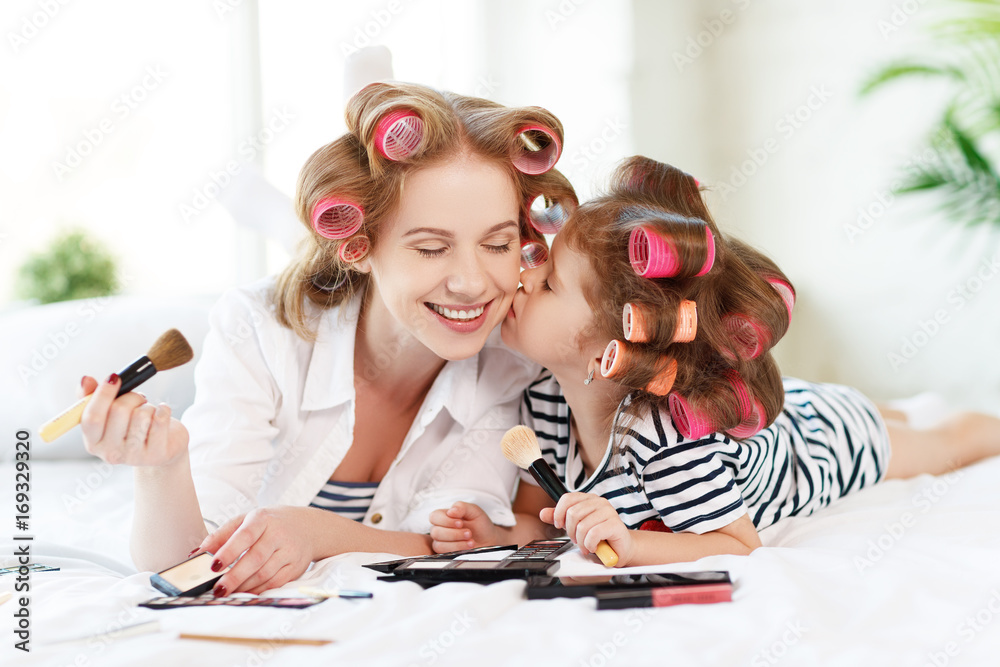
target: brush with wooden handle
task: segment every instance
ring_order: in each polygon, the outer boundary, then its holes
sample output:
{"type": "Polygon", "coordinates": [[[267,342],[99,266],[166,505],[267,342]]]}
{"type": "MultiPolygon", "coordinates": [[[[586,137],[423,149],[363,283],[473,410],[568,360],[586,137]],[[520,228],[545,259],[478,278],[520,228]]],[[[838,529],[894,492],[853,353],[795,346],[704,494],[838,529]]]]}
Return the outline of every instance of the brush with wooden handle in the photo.
{"type": "MultiPolygon", "coordinates": [[[[193,350],[182,334],[175,329],[170,329],[158,338],[145,356],[141,357],[118,373],[121,383],[117,396],[120,396],[136,388],[158,372],[171,369],[186,363],[193,358],[193,350]]],[[[92,398],[92,394],[81,399],[62,413],[40,427],[39,435],[44,442],[51,442],[80,423],[84,409],[92,398]]]]}
{"type": "MultiPolygon", "coordinates": [[[[536,437],[533,431],[525,426],[515,426],[506,432],[501,441],[501,447],[506,458],[523,469],[527,470],[556,503],[568,490],[542,456],[536,437]]],[[[614,567],[618,561],[618,555],[605,539],[598,544],[595,552],[605,566],[614,567]]]]}

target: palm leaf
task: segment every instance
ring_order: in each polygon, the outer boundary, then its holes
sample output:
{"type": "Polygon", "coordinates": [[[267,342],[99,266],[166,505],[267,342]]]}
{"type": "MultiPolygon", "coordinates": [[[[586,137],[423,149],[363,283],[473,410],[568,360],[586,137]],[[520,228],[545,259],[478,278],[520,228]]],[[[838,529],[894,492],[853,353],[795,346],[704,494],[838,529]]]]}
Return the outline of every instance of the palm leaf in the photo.
{"type": "Polygon", "coordinates": [[[918,76],[937,76],[960,80],[964,80],[966,75],[960,70],[950,66],[938,66],[915,63],[898,63],[886,67],[875,74],[863,84],[859,92],[861,96],[866,95],[890,82],[906,77],[918,76]]]}

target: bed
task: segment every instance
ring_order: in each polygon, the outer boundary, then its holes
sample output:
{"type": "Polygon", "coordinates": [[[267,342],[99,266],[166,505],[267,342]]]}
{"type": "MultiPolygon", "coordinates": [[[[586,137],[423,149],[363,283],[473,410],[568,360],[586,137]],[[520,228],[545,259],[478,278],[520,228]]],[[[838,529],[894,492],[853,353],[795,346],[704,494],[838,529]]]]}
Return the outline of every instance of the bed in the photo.
{"type": "MultiPolygon", "coordinates": [[[[77,452],[44,459],[41,441],[32,441],[30,516],[26,530],[17,529],[14,492],[16,465],[11,459],[19,418],[7,411],[3,421],[8,445],[0,465],[0,568],[18,565],[15,551],[29,543],[32,562],[60,568],[31,574],[28,601],[30,654],[15,648],[23,592],[0,606],[3,628],[0,664],[69,666],[200,665],[447,665],[470,664],[643,665],[996,665],[1000,648],[1000,457],[954,473],[883,483],[845,499],[808,518],[791,518],[761,532],[764,546],[747,557],[716,556],[669,570],[728,570],[735,581],[732,603],[598,612],[593,598],[528,601],[521,580],[488,585],[450,583],[425,590],[413,582],[385,583],[361,564],[391,558],[391,554],[345,554],[316,563],[301,579],[267,595],[298,595],[300,585],[360,589],[374,593],[370,600],[331,599],[304,610],[224,607],[151,610],[136,605],[160,594],[150,586],[148,572],[135,572],[128,555],[132,489],[130,469],[111,467],[77,452]],[[323,646],[240,645],[180,639],[181,633],[334,640],[323,646]],[[130,634],[138,623],[147,632],[130,634]]],[[[560,574],[589,574],[604,568],[572,549],[561,558],[560,574]]],[[[2,575],[0,593],[15,590],[16,575],[2,575]]],[[[933,418],[925,403],[909,405],[915,416],[933,418]]]]}

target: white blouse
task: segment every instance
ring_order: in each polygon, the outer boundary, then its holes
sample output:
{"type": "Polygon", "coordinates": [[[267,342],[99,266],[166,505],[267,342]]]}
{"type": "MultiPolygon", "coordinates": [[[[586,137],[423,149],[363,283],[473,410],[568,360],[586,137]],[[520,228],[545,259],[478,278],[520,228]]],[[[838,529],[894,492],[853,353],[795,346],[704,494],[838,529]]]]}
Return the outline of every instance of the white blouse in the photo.
{"type": "MultiPolygon", "coordinates": [[[[191,465],[202,514],[210,528],[262,505],[308,506],[343,459],[352,444],[355,414],[354,347],[361,296],[332,310],[313,309],[319,319],[316,343],[307,342],[277,322],[267,296],[274,285],[273,277],[227,292],[213,309],[201,359],[195,370],[196,398],[182,419],[190,434],[191,465]]],[[[479,504],[497,525],[514,525],[510,502],[518,470],[503,457],[499,442],[506,430],[518,423],[520,394],[538,374],[540,367],[502,345],[498,329],[492,332],[482,352],[469,359],[447,362],[435,380],[396,457],[378,487],[362,523],[384,529],[429,533],[429,513],[460,500],[479,504]]],[[[391,363],[391,349],[383,361],[375,363],[391,363]]]]}

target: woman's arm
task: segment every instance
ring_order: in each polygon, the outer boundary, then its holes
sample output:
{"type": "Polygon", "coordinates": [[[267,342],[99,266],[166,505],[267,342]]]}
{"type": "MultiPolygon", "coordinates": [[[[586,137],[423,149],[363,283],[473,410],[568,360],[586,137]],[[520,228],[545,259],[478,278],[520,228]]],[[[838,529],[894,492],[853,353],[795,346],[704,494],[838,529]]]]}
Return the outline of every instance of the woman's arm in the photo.
{"type": "Polygon", "coordinates": [[[746,555],[762,545],[755,526],[746,514],[722,528],[701,534],[629,530],[618,516],[617,512],[605,498],[594,494],[570,493],[563,496],[555,508],[541,510],[540,519],[558,528],[565,527],[567,533],[585,555],[594,552],[599,542],[605,539],[619,556],[618,567],[693,561],[706,556],[722,554],[746,555]]]}
{"type": "Polygon", "coordinates": [[[218,572],[234,563],[233,567],[216,583],[215,594],[220,596],[242,591],[256,593],[281,586],[301,576],[312,562],[347,552],[382,552],[408,556],[433,554],[430,536],[398,531],[388,531],[370,527],[327,510],[310,507],[279,506],[258,509],[229,521],[202,542],[198,549],[216,554],[212,568],[218,572]]]}

